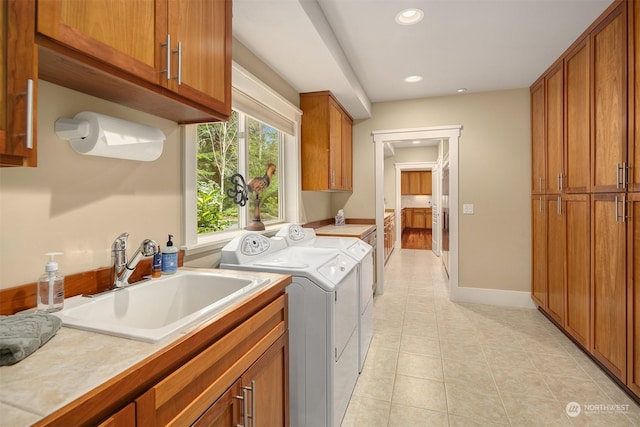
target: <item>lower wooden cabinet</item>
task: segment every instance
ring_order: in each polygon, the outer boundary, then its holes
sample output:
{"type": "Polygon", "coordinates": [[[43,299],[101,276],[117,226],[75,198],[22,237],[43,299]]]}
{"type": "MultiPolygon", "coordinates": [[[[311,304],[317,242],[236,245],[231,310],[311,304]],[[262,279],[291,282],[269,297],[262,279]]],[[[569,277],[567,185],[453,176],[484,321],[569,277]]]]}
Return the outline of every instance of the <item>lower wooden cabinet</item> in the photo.
{"type": "Polygon", "coordinates": [[[633,193],[629,195],[629,207],[631,215],[628,224],[627,242],[628,252],[627,260],[629,264],[627,275],[627,380],[627,386],[640,397],[640,193],[633,193]]]}
{"type": "Polygon", "coordinates": [[[176,370],[136,399],[136,424],[140,426],[161,425],[190,425],[194,423],[201,425],[242,425],[243,418],[253,419],[253,423],[243,425],[288,426],[288,332],[286,326],[286,295],[283,295],[176,370]]]}
{"type": "Polygon", "coordinates": [[[562,200],[560,195],[546,196],[547,202],[547,292],[547,311],[559,324],[564,325],[565,307],[565,283],[564,278],[565,244],[566,216],[565,218],[562,200]]]}
{"type": "Polygon", "coordinates": [[[128,427],[135,426],[136,415],[135,408],[135,403],[130,403],[122,409],[99,425],[98,427],[128,427]]]}
{"type": "Polygon", "coordinates": [[[535,304],[546,310],[547,306],[547,208],[548,210],[545,195],[532,195],[531,210],[532,222],[531,227],[532,233],[532,249],[531,247],[532,259],[531,295],[535,304]]]}
{"type": "Polygon", "coordinates": [[[626,381],[627,344],[626,327],[627,318],[626,245],[625,198],[624,194],[593,194],[591,207],[593,220],[591,236],[592,252],[592,286],[591,299],[592,325],[591,329],[592,339],[592,354],[622,381],[626,381]]]}
{"type": "Polygon", "coordinates": [[[192,426],[199,427],[223,427],[254,426],[262,425],[267,426],[288,426],[289,420],[287,403],[283,396],[288,395],[288,376],[284,374],[288,369],[287,355],[288,349],[286,336],[282,336],[242,376],[212,405],[200,417],[192,426]]]}

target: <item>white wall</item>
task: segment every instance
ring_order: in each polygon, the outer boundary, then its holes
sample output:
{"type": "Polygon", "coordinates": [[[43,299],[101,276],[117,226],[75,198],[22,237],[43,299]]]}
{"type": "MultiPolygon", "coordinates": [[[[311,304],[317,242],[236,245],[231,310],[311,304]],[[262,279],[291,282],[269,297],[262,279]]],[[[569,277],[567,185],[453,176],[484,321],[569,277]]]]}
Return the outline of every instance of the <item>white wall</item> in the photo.
{"type": "Polygon", "coordinates": [[[462,125],[459,152],[459,286],[529,292],[530,286],[530,205],[529,190],[530,168],[530,138],[529,89],[512,90],[373,104],[372,118],[354,125],[354,194],[345,202],[344,209],[348,216],[374,217],[374,150],[371,131],[380,130],[450,125],[462,125]],[[462,215],[462,204],[475,204],[475,215],[462,215]]]}
{"type": "Polygon", "coordinates": [[[177,244],[181,244],[181,153],[178,124],[173,122],[123,107],[119,105],[45,82],[40,80],[38,95],[38,168],[0,168],[0,288],[7,288],[35,281],[43,273],[47,258],[42,254],[52,251],[61,251],[66,254],[58,259],[62,274],[75,273],[111,265],[111,243],[121,232],[130,232],[130,247],[135,248],[144,238],[152,238],[163,246],[169,233],[174,235],[177,244]],[[72,117],[80,111],[94,111],[157,127],[163,130],[167,137],[161,157],[153,162],[140,162],[81,155],[72,150],[68,142],[60,139],[54,133],[54,121],[60,117],[72,117]]]}

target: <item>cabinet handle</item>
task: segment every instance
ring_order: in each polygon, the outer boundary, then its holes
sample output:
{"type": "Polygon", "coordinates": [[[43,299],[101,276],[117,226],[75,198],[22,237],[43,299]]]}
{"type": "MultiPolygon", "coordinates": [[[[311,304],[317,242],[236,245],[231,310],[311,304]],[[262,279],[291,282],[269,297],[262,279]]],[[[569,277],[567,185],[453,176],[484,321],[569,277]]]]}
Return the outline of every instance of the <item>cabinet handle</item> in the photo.
{"type": "Polygon", "coordinates": [[[182,43],[178,41],[178,49],[172,52],[178,54],[178,68],[177,79],[178,85],[182,85],[182,43]]]}
{"type": "Polygon", "coordinates": [[[557,187],[559,192],[561,192],[561,174],[558,174],[557,177],[557,187]]]}
{"type": "Polygon", "coordinates": [[[165,70],[161,71],[161,73],[166,73],[167,77],[167,81],[171,79],[172,78],[171,73],[171,39],[170,34],[167,34],[167,42],[165,43],[161,43],[162,47],[166,46],[167,51],[166,58],[167,65],[165,70]]]}
{"type": "Polygon", "coordinates": [[[33,82],[32,78],[27,80],[26,101],[26,142],[25,144],[27,149],[33,149],[33,97],[34,93],[33,86],[33,82]]]}
{"type": "Polygon", "coordinates": [[[622,199],[622,207],[623,205],[622,212],[622,217],[619,213],[619,207],[618,205],[620,201],[618,197],[619,196],[615,196],[615,212],[616,222],[624,222],[624,209],[625,211],[624,204],[624,196],[622,199]]]}
{"type": "Polygon", "coordinates": [[[616,189],[623,189],[627,188],[628,184],[628,166],[625,162],[616,164],[616,189]]]}
{"type": "Polygon", "coordinates": [[[562,200],[560,195],[558,195],[557,200],[557,213],[558,215],[562,215],[562,200]]]}
{"type": "Polygon", "coordinates": [[[248,419],[251,418],[251,425],[256,427],[256,398],[255,400],[256,392],[256,387],[255,380],[251,380],[251,387],[244,386],[242,387],[243,391],[243,396],[244,400],[243,403],[244,425],[246,427],[248,427],[248,419]],[[252,395],[251,402],[251,414],[248,413],[247,408],[247,400],[246,398],[249,391],[250,391],[252,395]]]}
{"type": "Polygon", "coordinates": [[[542,213],[544,212],[543,202],[542,197],[539,197],[539,212],[542,213]]]}
{"type": "Polygon", "coordinates": [[[539,178],[539,192],[542,192],[543,190],[543,178],[541,175],[539,178]]]}

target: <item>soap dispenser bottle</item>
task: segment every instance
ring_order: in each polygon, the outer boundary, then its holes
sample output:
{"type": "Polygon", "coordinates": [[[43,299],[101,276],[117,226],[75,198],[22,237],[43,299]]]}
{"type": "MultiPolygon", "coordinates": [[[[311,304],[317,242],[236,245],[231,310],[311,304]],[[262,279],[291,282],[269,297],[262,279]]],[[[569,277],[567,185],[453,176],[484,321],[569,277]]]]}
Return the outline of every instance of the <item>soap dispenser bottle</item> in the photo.
{"type": "Polygon", "coordinates": [[[53,252],[44,254],[51,258],[45,267],[45,273],[38,279],[37,306],[37,310],[50,313],[61,310],[64,304],[64,276],[59,273],[58,268],[58,264],[53,258],[58,255],[64,255],[60,252],[53,252]]]}
{"type": "Polygon", "coordinates": [[[162,251],[162,274],[172,274],[176,273],[178,265],[178,249],[174,246],[172,241],[173,235],[169,234],[168,236],[168,240],[165,247],[162,251]]]}

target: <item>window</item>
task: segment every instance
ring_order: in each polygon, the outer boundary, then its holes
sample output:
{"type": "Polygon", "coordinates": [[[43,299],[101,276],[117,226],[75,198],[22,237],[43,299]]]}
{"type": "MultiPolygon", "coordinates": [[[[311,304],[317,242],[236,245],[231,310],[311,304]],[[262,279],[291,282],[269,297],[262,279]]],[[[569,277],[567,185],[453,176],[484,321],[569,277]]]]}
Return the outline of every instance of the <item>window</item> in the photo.
{"type": "Polygon", "coordinates": [[[248,194],[250,200],[243,206],[236,204],[232,198],[227,196],[227,192],[235,193],[235,188],[230,179],[233,175],[239,173],[245,178],[245,185],[252,177],[258,177],[269,183],[259,196],[262,221],[266,224],[283,221],[279,182],[281,173],[279,168],[283,139],[281,131],[234,109],[228,122],[198,124],[197,130],[197,231],[199,235],[220,231],[244,228],[253,215],[253,206],[255,195],[248,194]],[[276,166],[274,174],[268,166],[272,164],[276,166]]]}
{"type": "Polygon", "coordinates": [[[298,222],[300,206],[299,135],[301,111],[234,62],[232,66],[233,96],[233,111],[229,121],[221,123],[206,123],[182,126],[182,134],[184,157],[184,238],[186,251],[221,247],[243,229],[252,218],[255,195],[249,194],[249,199],[244,207],[236,205],[226,192],[236,187],[230,181],[230,177],[236,173],[242,174],[246,182],[255,177],[270,176],[269,184],[259,196],[261,216],[267,230],[277,228],[282,222],[298,222]],[[267,173],[269,163],[275,164],[275,173],[267,173]]]}

